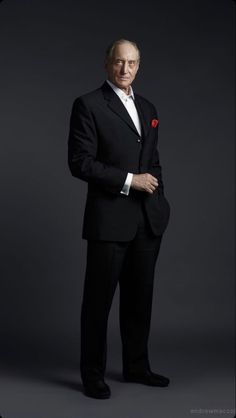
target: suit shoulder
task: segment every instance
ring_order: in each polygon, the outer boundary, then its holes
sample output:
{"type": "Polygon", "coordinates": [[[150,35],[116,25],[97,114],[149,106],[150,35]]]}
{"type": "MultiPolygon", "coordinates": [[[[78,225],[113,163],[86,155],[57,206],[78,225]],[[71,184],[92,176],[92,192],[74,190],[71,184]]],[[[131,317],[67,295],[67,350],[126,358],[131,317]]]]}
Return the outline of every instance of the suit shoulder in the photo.
{"type": "Polygon", "coordinates": [[[76,106],[80,104],[83,104],[87,106],[93,105],[94,103],[95,102],[101,98],[101,90],[102,89],[98,88],[94,90],[77,97],[74,101],[74,106],[76,106]]]}

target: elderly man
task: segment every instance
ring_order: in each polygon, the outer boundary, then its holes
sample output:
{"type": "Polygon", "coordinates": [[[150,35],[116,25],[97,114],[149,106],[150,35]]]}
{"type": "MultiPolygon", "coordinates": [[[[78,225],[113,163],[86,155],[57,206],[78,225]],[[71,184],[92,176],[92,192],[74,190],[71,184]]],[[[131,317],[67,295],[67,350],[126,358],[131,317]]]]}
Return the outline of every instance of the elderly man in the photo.
{"type": "Polygon", "coordinates": [[[131,85],[139,69],[140,53],[136,43],[121,38],[111,44],[107,50],[105,64],[107,79],[101,87],[76,99],[73,105],[68,145],[68,155],[69,165],[72,175],[87,182],[88,189],[83,226],[83,238],[87,240],[87,263],[81,317],[81,375],[86,395],[96,398],[103,399],[110,397],[110,389],[104,380],[106,361],[106,342],[108,317],[117,283],[120,289],[120,325],[122,344],[123,377],[125,381],[163,387],[169,385],[169,379],[151,371],[148,356],[148,339],[150,327],[154,276],[154,271],[163,233],[168,223],[170,208],[164,195],[162,174],[157,147],[158,135],[158,117],[154,105],[133,91],[131,85]]]}

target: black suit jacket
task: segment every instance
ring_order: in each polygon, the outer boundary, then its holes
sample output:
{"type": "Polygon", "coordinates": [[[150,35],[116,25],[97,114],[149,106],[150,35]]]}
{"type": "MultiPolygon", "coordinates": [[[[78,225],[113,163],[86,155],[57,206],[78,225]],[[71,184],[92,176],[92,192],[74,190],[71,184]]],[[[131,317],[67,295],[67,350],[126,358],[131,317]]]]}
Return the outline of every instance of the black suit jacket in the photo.
{"type": "Polygon", "coordinates": [[[158,126],[153,128],[150,122],[158,116],[154,106],[148,101],[135,93],[135,103],[140,119],[142,127],[142,135],[141,139],[132,120],[120,99],[106,81],[100,88],[76,99],[73,105],[70,123],[70,129],[68,145],[68,162],[72,175],[88,182],[88,188],[83,227],[83,238],[100,240],[119,241],[131,240],[136,232],[140,207],[142,203],[154,235],[162,235],[168,223],[170,210],[169,204],[164,195],[164,191],[161,168],[157,149],[158,135],[158,126]],[[145,192],[141,192],[131,189],[128,196],[119,193],[123,187],[128,171],[135,174],[148,172],[158,178],[159,186],[152,195],[145,192]]]}

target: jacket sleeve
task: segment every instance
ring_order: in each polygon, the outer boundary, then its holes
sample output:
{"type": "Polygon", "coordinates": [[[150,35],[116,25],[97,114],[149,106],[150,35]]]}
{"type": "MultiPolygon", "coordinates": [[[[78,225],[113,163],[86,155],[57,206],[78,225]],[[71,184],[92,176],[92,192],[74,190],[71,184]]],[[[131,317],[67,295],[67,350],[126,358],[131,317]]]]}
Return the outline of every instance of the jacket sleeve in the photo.
{"type": "Polygon", "coordinates": [[[95,124],[92,113],[82,98],[77,98],[73,104],[70,122],[70,127],[68,143],[68,162],[70,170],[73,176],[85,181],[97,185],[107,191],[112,193],[119,194],[123,187],[128,173],[115,167],[106,164],[96,159],[99,138],[98,137],[95,124]]]}

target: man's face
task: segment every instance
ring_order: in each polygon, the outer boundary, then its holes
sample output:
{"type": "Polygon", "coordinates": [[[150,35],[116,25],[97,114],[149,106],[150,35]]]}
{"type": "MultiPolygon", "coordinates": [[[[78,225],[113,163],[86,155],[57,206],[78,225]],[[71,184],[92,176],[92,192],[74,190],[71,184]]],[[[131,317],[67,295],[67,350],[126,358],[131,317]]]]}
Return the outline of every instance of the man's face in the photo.
{"type": "Polygon", "coordinates": [[[114,49],[112,57],[107,61],[105,66],[108,74],[108,78],[114,85],[128,93],[129,87],[135,78],[137,72],[139,67],[139,57],[137,49],[133,45],[129,43],[125,43],[119,44],[114,49]]]}

